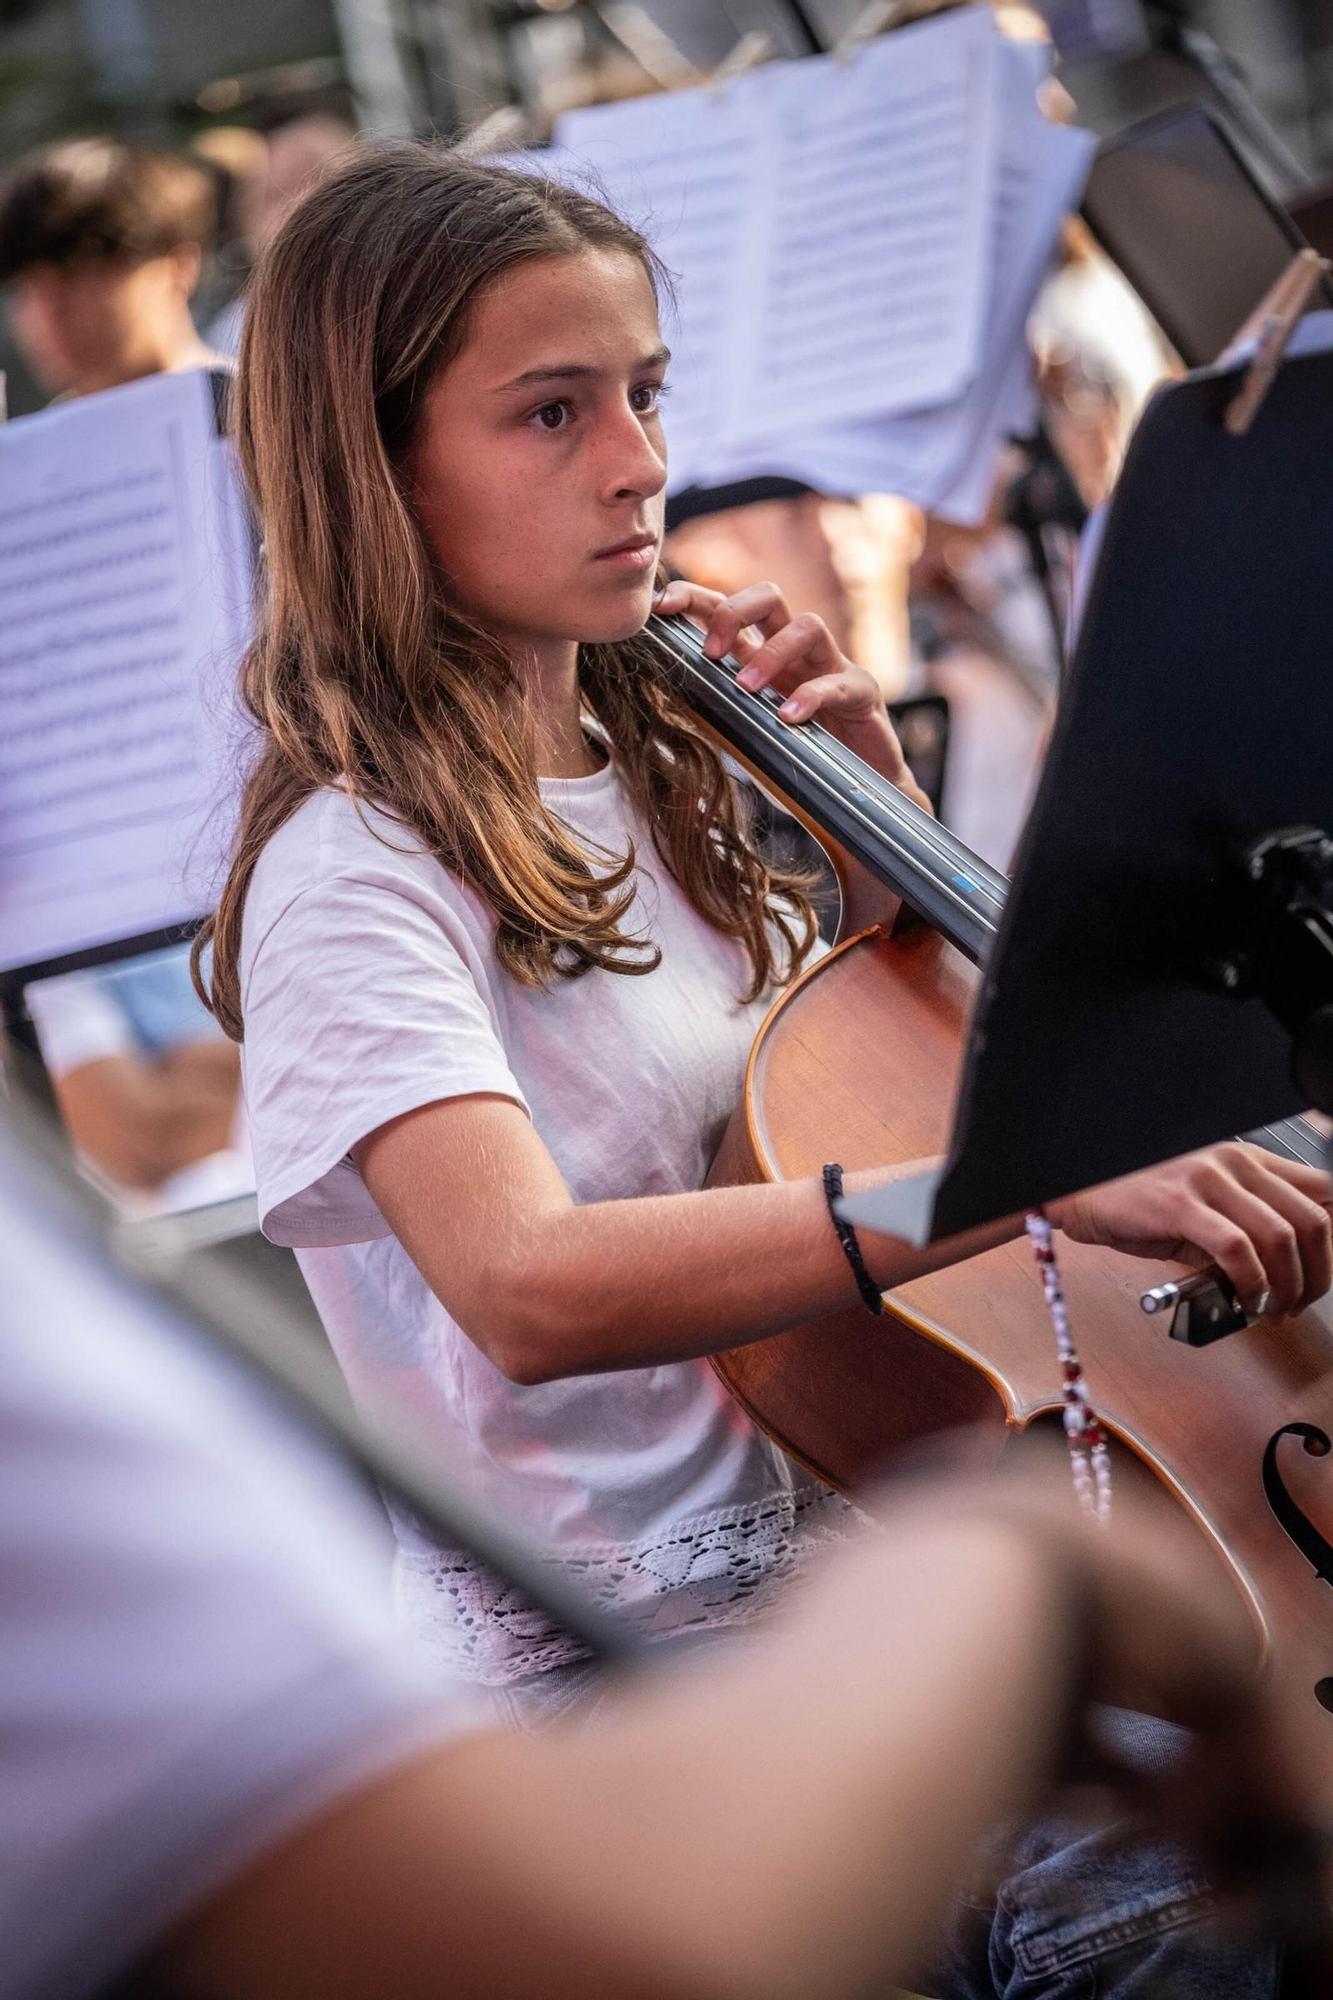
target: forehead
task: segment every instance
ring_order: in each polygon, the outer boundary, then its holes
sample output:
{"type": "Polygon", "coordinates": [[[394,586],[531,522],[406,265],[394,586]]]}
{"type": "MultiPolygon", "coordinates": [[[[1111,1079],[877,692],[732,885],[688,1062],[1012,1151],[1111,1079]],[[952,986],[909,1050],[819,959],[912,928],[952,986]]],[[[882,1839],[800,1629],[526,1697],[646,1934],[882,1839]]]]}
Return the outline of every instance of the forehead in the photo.
{"type": "Polygon", "coordinates": [[[453,369],[491,383],[503,383],[533,368],[575,365],[609,369],[636,365],[660,343],[657,307],[648,274],[639,259],[626,251],[589,249],[567,256],[529,260],[501,276],[485,291],[473,311],[468,340],[453,369]]]}

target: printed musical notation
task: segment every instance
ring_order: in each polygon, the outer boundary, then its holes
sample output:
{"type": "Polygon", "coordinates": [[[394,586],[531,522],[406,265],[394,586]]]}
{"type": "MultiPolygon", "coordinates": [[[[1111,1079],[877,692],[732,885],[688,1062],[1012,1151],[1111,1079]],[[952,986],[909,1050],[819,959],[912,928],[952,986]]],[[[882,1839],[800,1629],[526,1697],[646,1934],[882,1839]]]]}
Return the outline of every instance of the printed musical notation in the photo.
{"type": "Polygon", "coordinates": [[[878,41],[846,65],[827,57],[768,67],[733,81],[720,96],[705,88],[574,113],[559,122],[551,171],[576,179],[589,171],[620,212],[644,230],[672,274],[687,372],[674,363],[668,417],[671,451],[692,461],[701,434],[712,452],[772,428],[776,409],[807,424],[883,414],[936,402],[957,392],[976,365],[984,290],[979,273],[995,142],[988,79],[996,42],[987,10],[971,8],[931,27],[878,41]]]}
{"type": "Polygon", "coordinates": [[[739,438],[772,428],[773,407],[799,411],[803,427],[893,414],[946,401],[960,392],[975,370],[981,345],[985,230],[996,140],[991,74],[998,46],[986,20],[968,12],[922,36],[879,40],[852,63],[827,62],[817,90],[811,90],[799,65],[775,73],[776,128],[783,136],[773,164],[769,241],[757,270],[756,314],[763,329],[762,359],[735,411],[732,430],[739,438]]]}
{"type": "Polygon", "coordinates": [[[175,924],[202,913],[226,828],[227,761],[238,737],[229,680],[248,608],[244,558],[228,520],[210,386],[204,374],[160,377],[0,428],[0,966],[28,965],[175,924]]]}
{"type": "Polygon", "coordinates": [[[559,122],[554,154],[526,156],[544,171],[590,185],[646,234],[672,274],[668,338],[675,352],[664,416],[672,490],[776,472],[834,493],[896,491],[958,519],[978,519],[987,502],[999,441],[1032,404],[1022,348],[1025,318],[1092,157],[1088,134],[1050,125],[1037,110],[1034,53],[999,36],[989,7],[969,7],[880,38],[845,62],[832,57],[772,64],[726,85],[575,112],[559,122]]]}
{"type": "Polygon", "coordinates": [[[886,419],[812,429],[794,424],[782,447],[793,476],[849,491],[886,490],[901,492],[947,518],[972,522],[983,517],[991,496],[998,445],[1007,437],[1029,433],[1036,406],[1024,330],[1033,299],[1049,266],[1064,216],[1076,204],[1096,147],[1092,134],[1053,124],[1040,115],[1032,94],[1030,74],[1017,48],[1000,47],[1000,146],[992,184],[982,264],[988,275],[984,320],[986,332],[976,373],[964,392],[950,402],[886,419]]]}

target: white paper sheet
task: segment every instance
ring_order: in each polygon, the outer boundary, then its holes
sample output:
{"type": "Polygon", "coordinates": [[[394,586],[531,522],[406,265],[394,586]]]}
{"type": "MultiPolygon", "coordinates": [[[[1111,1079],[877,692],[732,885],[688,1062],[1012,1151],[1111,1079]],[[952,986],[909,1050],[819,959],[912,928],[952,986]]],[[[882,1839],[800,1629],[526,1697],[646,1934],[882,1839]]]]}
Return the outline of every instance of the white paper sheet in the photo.
{"type": "Polygon", "coordinates": [[[987,274],[986,331],[977,375],[961,395],[934,408],[909,411],[888,420],[867,415],[861,422],[808,428],[792,421],[736,451],[718,447],[708,459],[703,483],[720,483],[765,472],[799,478],[824,490],[851,494],[878,490],[898,493],[950,519],[974,522],[985,514],[999,448],[1032,405],[1024,329],[1031,304],[1054,255],[1062,217],[1077,204],[1096,144],[1090,133],[1052,125],[1040,115],[1033,96],[1030,73],[1012,44],[1000,44],[995,82],[1000,128],[999,159],[991,182],[989,236],[980,260],[987,274]]]}
{"type": "Polygon", "coordinates": [[[671,348],[670,391],[663,407],[674,489],[690,483],[718,436],[730,390],[731,372],[749,321],[742,276],[744,231],[762,175],[763,125],[739,114],[737,100],[694,89],[572,114],[559,123],[554,152],[543,156],[544,169],[604,200],[647,237],[670,274],[671,291],[663,300],[663,333],[671,348]]]}
{"type": "Polygon", "coordinates": [[[977,6],[884,38],[845,64],[827,57],[770,66],[731,82],[722,93],[688,91],[575,113],[559,122],[552,172],[586,180],[646,234],[675,276],[679,313],[666,315],[674,359],[665,409],[673,491],[696,480],[707,461],[779,434],[938,404],[959,393],[979,368],[988,277],[985,253],[999,134],[994,70],[998,43],[989,9],[977,6]]]}
{"type": "Polygon", "coordinates": [[[229,472],[219,453],[209,376],[194,372],[157,377],[0,427],[0,969],[26,965],[177,924],[209,908],[230,834],[242,735],[233,691],[237,656],[248,631],[248,574],[243,525],[226,491],[229,472]]]}
{"type": "Polygon", "coordinates": [[[773,430],[776,413],[799,414],[803,428],[887,415],[950,401],[972,380],[980,361],[987,282],[986,250],[998,138],[995,68],[1000,49],[988,8],[967,10],[875,41],[845,64],[832,58],[774,68],[770,102],[762,107],[770,154],[763,209],[750,246],[754,365],[733,401],[724,444],[773,430]]]}

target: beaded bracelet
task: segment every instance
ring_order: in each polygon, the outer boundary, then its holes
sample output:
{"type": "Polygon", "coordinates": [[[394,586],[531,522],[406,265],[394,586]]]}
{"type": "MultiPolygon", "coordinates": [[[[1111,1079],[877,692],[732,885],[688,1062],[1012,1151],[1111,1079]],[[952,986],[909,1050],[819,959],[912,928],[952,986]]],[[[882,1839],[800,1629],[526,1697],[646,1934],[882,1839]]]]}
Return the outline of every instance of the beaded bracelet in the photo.
{"type": "Polygon", "coordinates": [[[1028,1212],[1024,1223],[1041,1275],[1045,1297],[1054,1328],[1062,1375],[1063,1418],[1075,1491],[1084,1513],[1105,1523],[1110,1517],[1112,1497],[1112,1472],[1107,1435],[1090,1402],[1080,1361],[1074,1344],[1054,1246],[1052,1225],[1041,1209],[1028,1212]]]}
{"type": "Polygon", "coordinates": [[[823,1166],[823,1185],[830,1218],[841,1246],[854,1275],[860,1296],[869,1311],[876,1315],[882,1315],[885,1309],[881,1291],[868,1272],[854,1228],[838,1215],[835,1204],[843,1195],[843,1170],[840,1164],[830,1163],[823,1166]]]}

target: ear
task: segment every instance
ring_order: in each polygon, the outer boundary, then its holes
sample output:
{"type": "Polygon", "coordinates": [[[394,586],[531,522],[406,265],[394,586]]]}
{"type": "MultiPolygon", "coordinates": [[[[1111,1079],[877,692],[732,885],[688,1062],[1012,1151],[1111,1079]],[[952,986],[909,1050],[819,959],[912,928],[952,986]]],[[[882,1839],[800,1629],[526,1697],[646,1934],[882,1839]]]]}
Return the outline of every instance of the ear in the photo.
{"type": "Polygon", "coordinates": [[[183,243],[170,250],[163,261],[168,267],[172,281],[180,291],[183,298],[188,300],[194,293],[199,279],[202,262],[201,246],[193,243],[183,243]]]}

